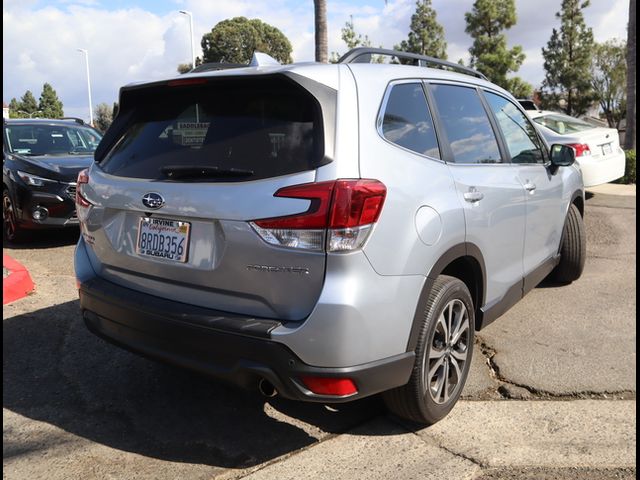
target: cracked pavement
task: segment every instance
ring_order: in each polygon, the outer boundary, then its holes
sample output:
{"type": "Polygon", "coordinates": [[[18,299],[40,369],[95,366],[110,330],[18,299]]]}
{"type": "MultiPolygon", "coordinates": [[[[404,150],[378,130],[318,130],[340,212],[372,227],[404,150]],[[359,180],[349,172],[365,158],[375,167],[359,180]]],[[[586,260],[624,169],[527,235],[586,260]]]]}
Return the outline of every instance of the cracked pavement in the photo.
{"type": "Polygon", "coordinates": [[[635,198],[596,194],[587,200],[588,257],[584,277],[568,287],[544,283],[494,323],[479,333],[469,379],[460,402],[446,419],[431,428],[418,429],[386,414],[377,397],[333,408],[274,399],[267,402],[255,393],[242,391],[191,373],[144,359],[107,344],[89,333],[80,320],[71,258],[78,231],[40,234],[34,244],[3,249],[29,269],[37,288],[31,296],[3,308],[3,479],[128,479],[345,478],[522,479],[582,479],[591,480],[635,478],[636,207],[635,198]]]}

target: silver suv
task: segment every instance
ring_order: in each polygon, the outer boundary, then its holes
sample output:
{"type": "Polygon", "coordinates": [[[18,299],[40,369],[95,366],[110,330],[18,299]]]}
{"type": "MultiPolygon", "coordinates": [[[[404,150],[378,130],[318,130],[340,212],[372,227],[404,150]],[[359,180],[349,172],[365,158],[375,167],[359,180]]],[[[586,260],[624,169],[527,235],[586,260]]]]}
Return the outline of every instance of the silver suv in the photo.
{"type": "Polygon", "coordinates": [[[79,175],[76,199],[82,234],[74,256],[83,318],[91,332],[135,352],[258,389],[264,394],[315,402],[344,402],[380,393],[394,414],[427,425],[444,417],[459,398],[470,367],[475,332],[495,320],[552,272],[560,283],[578,279],[585,260],[584,190],[571,148],[557,145],[548,148],[516,100],[477,72],[433,58],[377,49],[354,49],[334,65],[308,64],[276,65],[257,54],[250,67],[192,73],[164,81],[129,85],[120,90],[120,112],[98,148],[94,165],[79,175]],[[369,64],[364,61],[388,55],[403,64],[369,64]]]}

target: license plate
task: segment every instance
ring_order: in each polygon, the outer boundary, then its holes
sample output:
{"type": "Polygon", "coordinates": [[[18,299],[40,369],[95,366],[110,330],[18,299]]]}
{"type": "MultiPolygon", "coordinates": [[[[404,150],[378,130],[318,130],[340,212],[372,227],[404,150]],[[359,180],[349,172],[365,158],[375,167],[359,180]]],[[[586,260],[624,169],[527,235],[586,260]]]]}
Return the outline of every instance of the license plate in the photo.
{"type": "Polygon", "coordinates": [[[190,223],[171,219],[161,218],[141,217],[139,224],[136,252],[141,255],[164,259],[176,262],[186,262],[188,250],[190,231],[190,223]]]}
{"type": "Polygon", "coordinates": [[[604,155],[612,153],[612,147],[610,143],[608,144],[606,144],[602,145],[602,150],[604,155]]]}

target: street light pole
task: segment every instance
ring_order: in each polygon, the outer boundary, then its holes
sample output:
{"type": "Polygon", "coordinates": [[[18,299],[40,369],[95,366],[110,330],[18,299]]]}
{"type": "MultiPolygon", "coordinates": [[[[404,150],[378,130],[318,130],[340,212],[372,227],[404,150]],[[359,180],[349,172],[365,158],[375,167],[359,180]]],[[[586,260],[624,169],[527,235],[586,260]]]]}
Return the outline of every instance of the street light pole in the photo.
{"type": "Polygon", "coordinates": [[[91,95],[90,75],[89,70],[89,60],[88,51],[85,49],[76,49],[85,55],[86,65],[87,83],[88,93],[89,107],[89,111],[90,119],[89,124],[93,127],[93,115],[91,95]]]}
{"type": "Polygon", "coordinates": [[[195,62],[196,64],[195,51],[193,35],[193,16],[191,12],[189,11],[184,10],[180,10],[179,13],[189,16],[190,38],[191,49],[192,65],[192,69],[196,67],[195,62]]]}

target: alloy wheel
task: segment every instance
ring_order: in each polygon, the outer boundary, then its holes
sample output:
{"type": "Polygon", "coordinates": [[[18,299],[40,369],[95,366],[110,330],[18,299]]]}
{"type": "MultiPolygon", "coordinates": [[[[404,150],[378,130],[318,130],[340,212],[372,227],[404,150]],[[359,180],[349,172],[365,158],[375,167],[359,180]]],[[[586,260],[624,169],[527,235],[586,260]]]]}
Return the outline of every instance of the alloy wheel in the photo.
{"type": "Polygon", "coordinates": [[[470,330],[469,314],[464,303],[458,299],[453,299],[446,304],[437,320],[432,340],[423,360],[424,386],[433,401],[438,404],[446,404],[454,394],[457,388],[462,385],[462,377],[468,355],[469,347],[470,330]]]}
{"type": "Polygon", "coordinates": [[[3,194],[3,221],[5,232],[7,239],[11,240],[15,237],[16,229],[15,213],[13,207],[9,194],[5,191],[3,194]]]}

